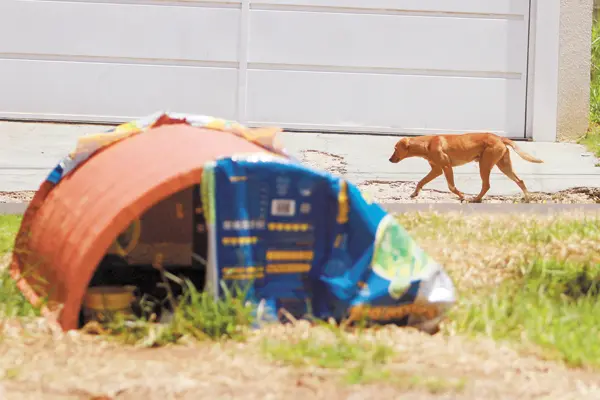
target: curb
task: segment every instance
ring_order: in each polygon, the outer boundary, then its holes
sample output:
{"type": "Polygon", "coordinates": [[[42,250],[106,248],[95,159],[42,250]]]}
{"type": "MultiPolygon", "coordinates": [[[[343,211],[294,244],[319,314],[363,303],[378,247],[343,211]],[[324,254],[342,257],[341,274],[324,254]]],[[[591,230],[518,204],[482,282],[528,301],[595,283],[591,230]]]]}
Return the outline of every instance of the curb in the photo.
{"type": "Polygon", "coordinates": [[[0,203],[0,215],[5,214],[22,215],[25,211],[27,208],[29,204],[29,202],[16,202],[14,203],[0,203]]]}
{"type": "Polygon", "coordinates": [[[521,203],[517,204],[505,203],[490,204],[454,203],[388,203],[381,206],[390,213],[433,212],[443,213],[456,212],[467,214],[479,213],[494,214],[551,214],[571,212],[582,212],[588,214],[596,214],[600,216],[600,204],[585,204],[535,203],[531,204],[521,203]]]}
{"type": "MultiPolygon", "coordinates": [[[[481,213],[521,214],[548,214],[570,212],[582,212],[588,214],[596,214],[600,216],[600,204],[562,204],[558,203],[534,204],[511,204],[507,203],[493,204],[476,204],[444,203],[383,203],[382,206],[385,210],[391,213],[437,212],[440,213],[459,212],[465,214],[481,213]]],[[[28,202],[13,203],[0,203],[0,214],[7,214],[22,215],[28,207],[28,202]]]]}

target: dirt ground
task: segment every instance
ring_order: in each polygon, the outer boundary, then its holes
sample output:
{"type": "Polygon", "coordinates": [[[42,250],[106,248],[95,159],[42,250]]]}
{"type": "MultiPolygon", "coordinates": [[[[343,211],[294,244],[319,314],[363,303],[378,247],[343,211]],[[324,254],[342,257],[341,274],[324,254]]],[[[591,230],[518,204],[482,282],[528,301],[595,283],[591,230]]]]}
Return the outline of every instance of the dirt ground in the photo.
{"type": "MultiPolygon", "coordinates": [[[[357,185],[359,188],[370,195],[374,200],[380,203],[460,203],[460,200],[453,193],[427,189],[423,189],[416,200],[409,197],[414,190],[416,183],[412,182],[400,182],[402,181],[391,182],[372,180],[357,185]]],[[[570,204],[589,203],[600,203],[600,188],[573,188],[555,193],[541,193],[539,192],[531,193],[530,203],[566,203],[570,204]]],[[[489,195],[484,198],[484,203],[520,203],[524,200],[521,195],[509,196],[497,196],[489,195]]]]}
{"type": "MultiPolygon", "coordinates": [[[[428,189],[423,189],[417,199],[410,199],[410,195],[414,190],[416,182],[369,180],[358,184],[359,189],[366,193],[375,201],[381,203],[461,203],[453,193],[428,189]]],[[[531,193],[530,203],[566,203],[570,204],[589,203],[600,203],[600,188],[584,188],[574,188],[555,193],[531,193]]],[[[34,191],[22,191],[20,192],[0,192],[0,203],[17,203],[30,201],[35,193],[34,191]]],[[[509,196],[497,196],[489,195],[484,198],[484,203],[519,203],[524,201],[521,195],[509,196]]],[[[335,167],[330,171],[335,173],[335,167]]]]}
{"type": "MultiPolygon", "coordinates": [[[[438,191],[424,188],[417,199],[410,199],[410,194],[414,191],[415,183],[398,181],[394,182],[371,180],[356,185],[362,190],[370,195],[374,201],[381,203],[460,203],[457,197],[449,192],[438,191]]],[[[574,188],[555,193],[532,193],[530,203],[600,203],[600,188],[574,188]]],[[[22,192],[0,192],[0,203],[14,203],[30,201],[35,193],[34,191],[24,191],[22,192]]],[[[516,203],[524,201],[521,195],[514,196],[486,196],[484,203],[516,203]]]]}
{"type": "MultiPolygon", "coordinates": [[[[573,370],[551,362],[544,362],[533,356],[521,355],[511,349],[486,340],[474,341],[460,337],[428,336],[412,330],[388,327],[370,335],[394,348],[393,362],[387,369],[391,379],[376,380],[370,384],[350,385],[342,382],[336,371],[315,367],[291,367],[269,361],[260,353],[263,340],[293,340],[313,335],[320,341],[318,330],[301,323],[295,326],[279,326],[257,333],[246,343],[200,343],[155,349],[125,347],[85,334],[73,333],[55,337],[48,333],[30,333],[30,337],[24,339],[16,324],[4,324],[5,338],[0,344],[0,364],[5,376],[0,382],[0,398],[8,400],[43,399],[207,399],[366,399],[376,397],[380,399],[474,399],[599,399],[598,374],[583,370],[573,370]]],[[[35,323],[38,329],[45,324],[35,323]]]]}
{"type": "Polygon", "coordinates": [[[15,203],[26,202],[31,201],[36,191],[17,191],[15,192],[0,192],[0,203],[15,203]]]}

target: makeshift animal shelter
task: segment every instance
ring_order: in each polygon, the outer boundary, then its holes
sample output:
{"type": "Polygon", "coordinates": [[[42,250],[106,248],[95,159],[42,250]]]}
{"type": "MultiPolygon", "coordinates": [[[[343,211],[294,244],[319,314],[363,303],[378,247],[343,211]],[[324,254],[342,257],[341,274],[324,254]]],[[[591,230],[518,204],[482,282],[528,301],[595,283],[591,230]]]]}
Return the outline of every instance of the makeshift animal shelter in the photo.
{"type": "MultiPolygon", "coordinates": [[[[168,294],[161,285],[161,270],[188,279],[196,288],[221,296],[223,289],[240,284],[247,285],[246,300],[263,305],[267,315],[277,318],[282,307],[299,319],[309,312],[317,318],[354,319],[365,317],[376,322],[417,326],[428,331],[436,325],[456,299],[453,283],[440,265],[430,258],[395,220],[378,205],[364,199],[356,187],[339,177],[312,169],[294,160],[276,141],[277,128],[251,128],[212,117],[161,113],[117,127],[110,132],[80,137],[76,149],[57,165],[40,187],[26,211],[15,244],[10,273],[29,302],[42,305],[45,314],[56,317],[63,330],[76,329],[86,321],[85,311],[100,289],[124,288],[141,296],[150,295],[160,300],[168,294]]],[[[180,294],[175,285],[173,296],[180,294]]]]}

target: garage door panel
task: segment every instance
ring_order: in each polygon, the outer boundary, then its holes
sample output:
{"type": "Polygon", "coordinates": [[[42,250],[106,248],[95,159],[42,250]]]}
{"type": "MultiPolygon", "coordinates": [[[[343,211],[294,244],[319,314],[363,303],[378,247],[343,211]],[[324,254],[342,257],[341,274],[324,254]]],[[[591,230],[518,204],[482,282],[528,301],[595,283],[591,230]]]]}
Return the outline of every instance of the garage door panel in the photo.
{"type": "Polygon", "coordinates": [[[195,113],[199,112],[235,119],[237,79],[237,69],[112,64],[108,63],[82,63],[15,60],[0,60],[0,85],[4,94],[0,99],[0,117],[18,118],[33,115],[43,119],[123,121],[153,113],[159,110],[168,110],[195,113]]]}
{"type": "Polygon", "coordinates": [[[525,90],[520,80],[511,79],[461,78],[455,77],[325,73],[311,72],[251,70],[248,74],[248,95],[252,100],[247,107],[247,117],[251,123],[291,125],[307,129],[413,133],[417,134],[487,130],[514,137],[523,135],[525,90]]]}
{"type": "Polygon", "coordinates": [[[526,64],[527,37],[526,33],[527,27],[526,22],[500,19],[446,18],[340,14],[323,13],[267,11],[253,11],[251,15],[249,53],[249,62],[284,64],[392,68],[413,69],[506,72],[522,73],[526,64]]]}
{"type": "Polygon", "coordinates": [[[240,9],[231,8],[190,7],[161,5],[143,5],[106,3],[35,1],[1,0],[0,5],[0,37],[11,40],[0,40],[0,53],[63,56],[89,56],[93,57],[214,61],[238,62],[239,22],[240,9]]]}
{"type": "Polygon", "coordinates": [[[380,10],[385,12],[396,11],[443,12],[478,13],[491,14],[504,14],[523,15],[527,13],[529,6],[528,2],[520,0],[366,0],[251,0],[251,7],[265,7],[270,6],[289,7],[293,6],[308,7],[349,8],[380,10]]]}
{"type": "Polygon", "coordinates": [[[207,114],[259,124],[275,124],[295,129],[359,131],[390,133],[427,133],[487,130],[510,136],[525,136],[525,123],[529,0],[248,0],[250,11],[242,10],[242,0],[0,0],[0,39],[0,62],[0,117],[84,121],[123,121],[163,109],[207,114]]]}

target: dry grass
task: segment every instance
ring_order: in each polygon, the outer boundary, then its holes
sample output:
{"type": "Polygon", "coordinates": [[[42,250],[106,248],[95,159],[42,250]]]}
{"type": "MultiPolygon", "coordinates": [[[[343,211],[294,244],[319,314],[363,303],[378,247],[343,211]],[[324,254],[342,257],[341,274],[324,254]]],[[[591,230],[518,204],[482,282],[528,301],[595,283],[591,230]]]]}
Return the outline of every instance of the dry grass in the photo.
{"type": "Polygon", "coordinates": [[[580,213],[565,213],[553,216],[505,215],[470,215],[466,217],[458,213],[443,214],[431,213],[398,215],[399,220],[430,255],[443,264],[461,291],[471,291],[475,289],[495,287],[506,279],[521,276],[532,263],[541,260],[552,260],[560,263],[573,262],[582,262],[592,265],[600,264],[600,227],[599,220],[580,213]]]}
{"type": "Polygon", "coordinates": [[[71,398],[76,399],[104,398],[125,399],[162,399],[167,398],[190,399],[237,398],[244,399],[286,398],[337,399],[378,397],[384,399],[394,399],[403,393],[415,399],[448,398],[456,399],[501,398],[561,398],[599,398],[598,374],[583,370],[571,370],[560,364],[545,362],[532,355],[524,356],[508,346],[482,339],[472,340],[457,336],[428,336],[412,330],[386,328],[361,334],[348,334],[344,340],[375,344],[385,349],[383,358],[373,357],[365,365],[384,359],[372,367],[363,369],[352,359],[348,360],[349,368],[339,368],[335,365],[316,366],[314,354],[299,366],[279,357],[264,357],[264,342],[296,344],[307,340],[317,343],[336,345],[339,339],[326,328],[313,328],[302,322],[294,326],[276,326],[254,334],[245,342],[192,342],[184,345],[150,349],[119,345],[99,338],[75,333],[57,339],[43,333],[31,334],[29,339],[7,337],[0,348],[5,379],[0,381],[9,399],[71,398]]]}
{"type": "Polygon", "coordinates": [[[543,358],[560,360],[573,366],[600,367],[600,267],[600,220],[576,213],[542,217],[520,216],[476,216],[465,218],[458,215],[441,215],[432,214],[399,217],[425,249],[442,263],[454,279],[459,290],[459,304],[455,307],[445,328],[447,334],[483,335],[499,340],[508,340],[536,350],[543,358]]]}
{"type": "MultiPolygon", "coordinates": [[[[399,219],[429,253],[445,266],[456,282],[461,297],[442,333],[433,337],[411,330],[391,327],[345,332],[327,325],[311,326],[306,322],[268,327],[258,332],[248,332],[242,340],[196,341],[190,331],[182,330],[176,337],[178,345],[169,345],[166,339],[161,348],[147,349],[145,340],[134,340],[138,345],[132,346],[81,333],[56,336],[39,320],[30,318],[4,319],[0,353],[0,390],[7,399],[71,398],[75,399],[202,398],[284,399],[306,398],[325,399],[368,398],[375,395],[383,399],[403,397],[418,399],[445,398],[459,399],[496,398],[551,399],[600,398],[598,363],[593,361],[600,359],[600,311],[593,284],[598,276],[585,268],[599,264],[600,223],[577,214],[546,217],[441,215],[428,214],[399,215],[399,219]]],[[[205,324],[216,319],[203,312],[183,318],[205,324]]]]}

